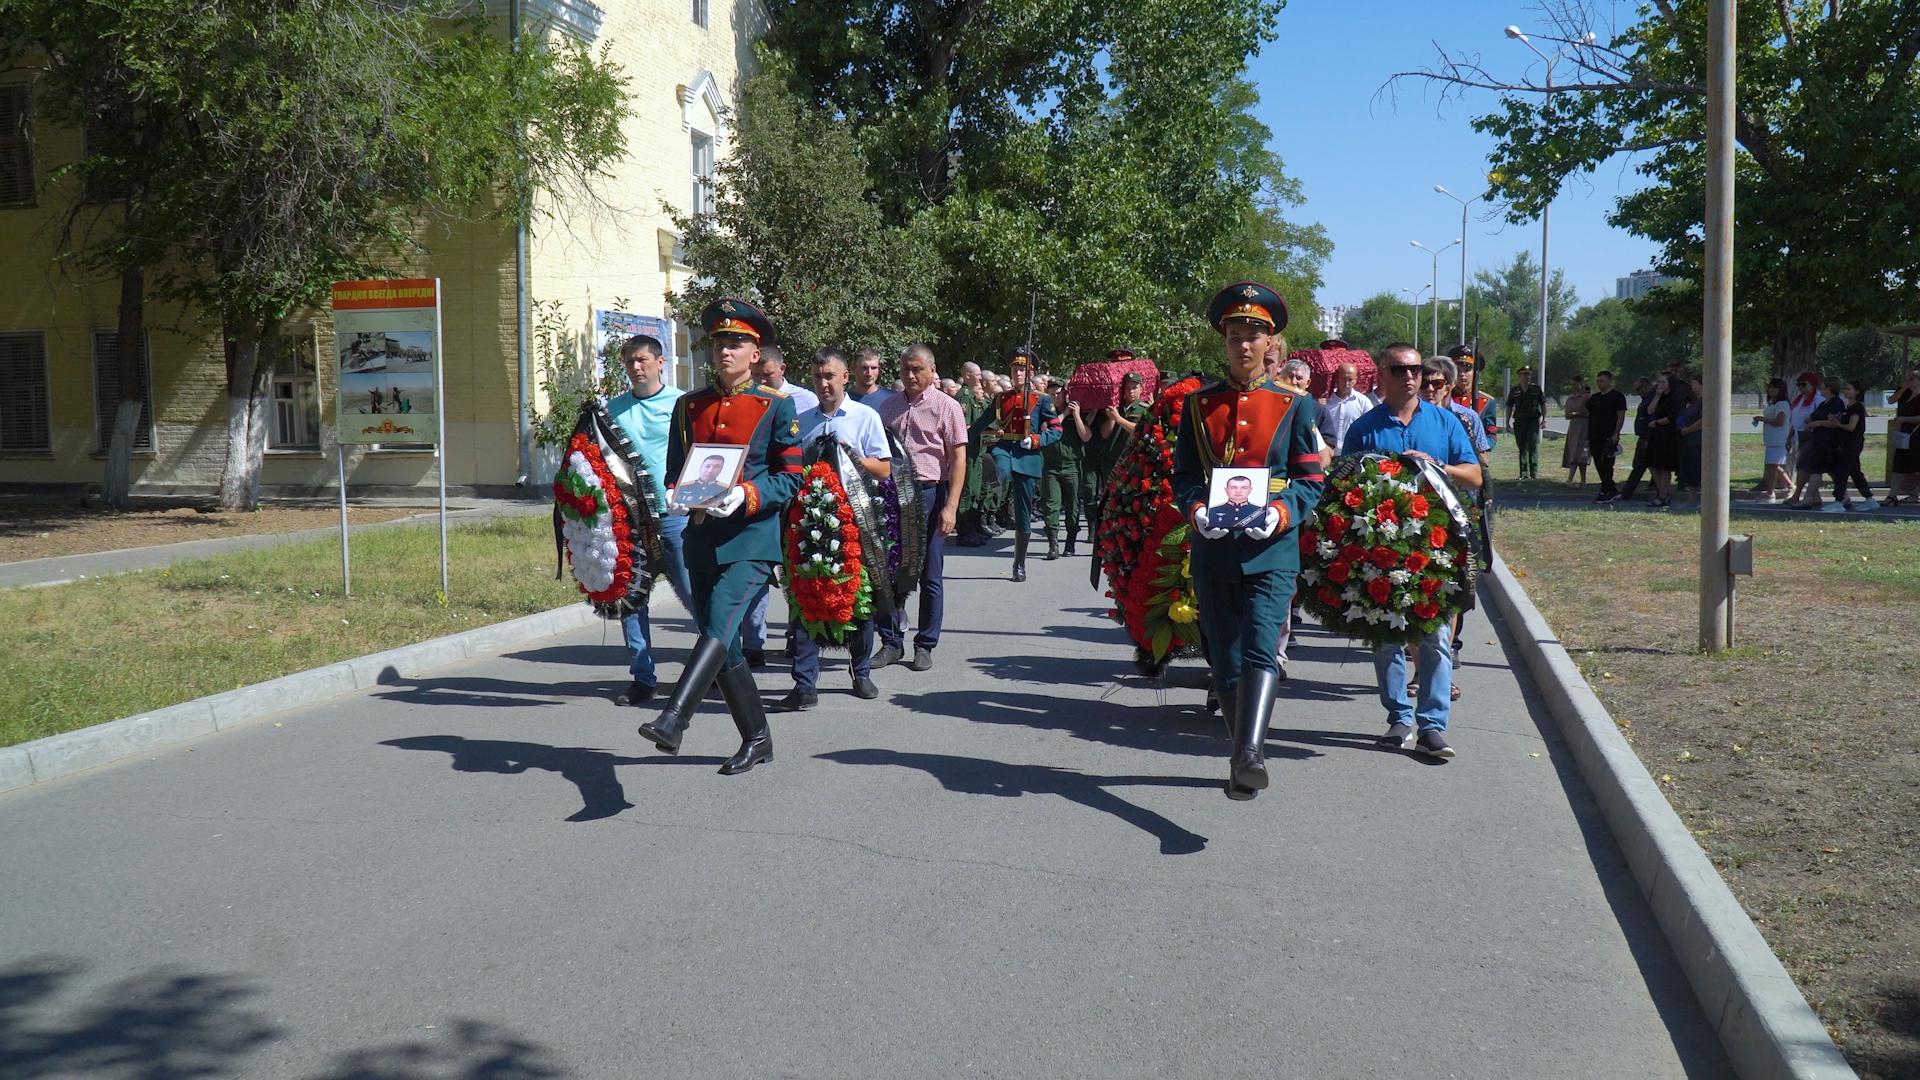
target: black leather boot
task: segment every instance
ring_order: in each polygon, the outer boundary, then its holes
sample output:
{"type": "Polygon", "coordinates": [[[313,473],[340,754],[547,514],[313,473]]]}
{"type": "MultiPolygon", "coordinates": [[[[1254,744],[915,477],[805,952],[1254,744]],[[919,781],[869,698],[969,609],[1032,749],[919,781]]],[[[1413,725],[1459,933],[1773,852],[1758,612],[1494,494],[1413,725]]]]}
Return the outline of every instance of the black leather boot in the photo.
{"type": "Polygon", "coordinates": [[[1225,734],[1231,750],[1235,742],[1236,709],[1238,688],[1228,690],[1209,692],[1209,705],[1217,705],[1221,713],[1225,734]]]}
{"type": "Polygon", "coordinates": [[[718,771],[722,775],[732,775],[748,771],[758,764],[771,762],[772,756],[772,740],[766,714],[749,666],[744,664],[722,671],[719,676],[719,685],[742,741],[740,749],[723,763],[718,771]]]}
{"type": "Polygon", "coordinates": [[[1044,557],[1046,561],[1054,561],[1061,557],[1061,552],[1057,530],[1052,527],[1045,527],[1043,531],[1047,544],[1047,551],[1044,557]]]}
{"type": "Polygon", "coordinates": [[[1235,696],[1232,731],[1234,748],[1226,790],[1229,797],[1236,800],[1250,799],[1267,787],[1269,781],[1264,754],[1264,743],[1271,719],[1278,687],[1277,673],[1254,668],[1244,672],[1235,696]]]}
{"type": "Polygon", "coordinates": [[[1064,544],[1064,554],[1069,557],[1076,555],[1076,542],[1079,529],[1077,523],[1066,527],[1066,532],[1064,544]]]}
{"type": "Polygon", "coordinates": [[[1023,583],[1026,579],[1025,562],[1030,535],[1026,533],[1018,533],[1015,539],[1015,550],[1012,574],[1012,581],[1023,583]]]}
{"type": "Polygon", "coordinates": [[[639,726],[639,733],[653,742],[661,752],[671,755],[678,753],[682,737],[698,704],[712,684],[726,657],[727,649],[725,644],[703,635],[698,638],[677,685],[665,709],[657,720],[639,726]]]}

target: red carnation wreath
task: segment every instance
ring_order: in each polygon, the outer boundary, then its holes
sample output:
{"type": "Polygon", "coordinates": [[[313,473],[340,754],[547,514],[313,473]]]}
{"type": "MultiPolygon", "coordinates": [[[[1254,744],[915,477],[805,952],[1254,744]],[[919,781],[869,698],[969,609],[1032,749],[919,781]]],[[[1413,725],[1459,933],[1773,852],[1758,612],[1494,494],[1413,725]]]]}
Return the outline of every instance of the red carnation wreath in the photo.
{"type": "Polygon", "coordinates": [[[569,563],[581,591],[595,603],[614,603],[626,598],[633,583],[634,568],[629,521],[616,482],[598,445],[581,432],[572,435],[564,462],[555,479],[552,491],[561,516],[569,563]]]}
{"type": "Polygon", "coordinates": [[[787,508],[785,556],[787,588],[791,614],[815,642],[842,645],[857,623],[871,616],[872,592],[860,536],[840,475],[830,463],[823,461],[810,465],[803,474],[799,494],[787,508]]]}
{"type": "Polygon", "coordinates": [[[1318,507],[1300,532],[1302,606],[1330,630],[1372,644],[1413,643],[1447,624],[1470,604],[1472,581],[1465,506],[1447,487],[1444,476],[1424,469],[1415,458],[1370,456],[1343,460],[1328,479],[1318,507]]]}
{"type": "Polygon", "coordinates": [[[1156,664],[1181,651],[1199,647],[1200,637],[1188,563],[1188,524],[1174,503],[1172,486],[1174,441],[1186,397],[1202,385],[1200,378],[1190,375],[1163,389],[1151,415],[1142,421],[1109,480],[1094,548],[1109,583],[1105,594],[1114,602],[1109,614],[1122,624],[1144,657],[1156,664]]]}

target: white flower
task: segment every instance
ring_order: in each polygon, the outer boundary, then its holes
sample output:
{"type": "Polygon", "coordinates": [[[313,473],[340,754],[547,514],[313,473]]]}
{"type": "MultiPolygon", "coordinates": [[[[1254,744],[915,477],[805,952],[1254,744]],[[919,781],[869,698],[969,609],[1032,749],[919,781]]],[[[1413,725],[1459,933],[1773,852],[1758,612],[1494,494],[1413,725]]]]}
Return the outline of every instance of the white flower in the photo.
{"type": "Polygon", "coordinates": [[[1443,569],[1452,569],[1454,564],[1454,560],[1453,556],[1450,552],[1443,549],[1434,553],[1432,557],[1434,564],[1443,569]]]}
{"type": "Polygon", "coordinates": [[[1457,581],[1450,578],[1445,581],[1441,587],[1441,591],[1448,594],[1452,594],[1460,591],[1460,587],[1457,581]]]}
{"type": "Polygon", "coordinates": [[[1315,584],[1321,579],[1318,571],[1311,568],[1301,570],[1300,575],[1301,580],[1310,585],[1315,584]]]}
{"type": "Polygon", "coordinates": [[[840,550],[841,545],[841,541],[837,539],[830,540],[829,550],[836,552],[840,550]]]}
{"type": "Polygon", "coordinates": [[[1397,630],[1405,630],[1408,626],[1408,620],[1403,616],[1397,613],[1386,614],[1384,621],[1397,630]]]}
{"type": "Polygon", "coordinates": [[[1411,594],[1404,592],[1399,592],[1393,598],[1393,607],[1403,609],[1408,608],[1411,604],[1411,594]]]}
{"type": "Polygon", "coordinates": [[[817,564],[821,564],[825,562],[825,557],[821,554],[816,552],[810,556],[810,563],[817,564]]]}
{"type": "Polygon", "coordinates": [[[1330,540],[1321,540],[1316,549],[1321,559],[1331,560],[1336,557],[1339,551],[1339,546],[1330,540]]]}
{"type": "Polygon", "coordinates": [[[1360,591],[1357,587],[1349,585],[1342,593],[1342,599],[1351,604],[1357,604],[1361,597],[1360,591]]]}
{"type": "Polygon", "coordinates": [[[1348,607],[1343,613],[1343,617],[1350,621],[1357,621],[1365,618],[1368,613],[1362,610],[1356,603],[1348,607]]]}
{"type": "Polygon", "coordinates": [[[809,536],[812,541],[819,541],[821,538],[821,532],[817,529],[809,530],[809,536]]]}
{"type": "Polygon", "coordinates": [[[1395,586],[1404,585],[1412,578],[1412,574],[1408,571],[1402,568],[1398,568],[1391,571],[1388,576],[1395,586]]]}
{"type": "Polygon", "coordinates": [[[1370,564],[1363,564],[1360,568],[1362,579],[1369,582],[1381,576],[1382,571],[1378,567],[1374,566],[1370,564]]]}

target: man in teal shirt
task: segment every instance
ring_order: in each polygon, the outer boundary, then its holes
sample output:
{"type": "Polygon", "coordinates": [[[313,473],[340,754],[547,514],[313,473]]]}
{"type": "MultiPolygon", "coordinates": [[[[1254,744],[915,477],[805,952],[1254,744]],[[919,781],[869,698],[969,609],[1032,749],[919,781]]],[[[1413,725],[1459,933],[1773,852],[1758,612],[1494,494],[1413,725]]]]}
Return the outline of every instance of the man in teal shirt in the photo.
{"type": "MultiPolygon", "coordinates": [[[[608,401],[609,414],[636,447],[653,485],[651,492],[641,493],[653,503],[658,521],[667,581],[690,610],[690,583],[683,555],[683,538],[687,517],[666,515],[664,474],[670,424],[675,404],[684,392],[663,384],[664,361],[662,343],[649,335],[632,336],[621,346],[620,357],[632,388],[608,401]]],[[[657,681],[655,662],[650,650],[651,634],[649,611],[643,608],[622,618],[623,637],[632,654],[629,687],[614,699],[619,705],[638,705],[653,698],[657,681]]]]}

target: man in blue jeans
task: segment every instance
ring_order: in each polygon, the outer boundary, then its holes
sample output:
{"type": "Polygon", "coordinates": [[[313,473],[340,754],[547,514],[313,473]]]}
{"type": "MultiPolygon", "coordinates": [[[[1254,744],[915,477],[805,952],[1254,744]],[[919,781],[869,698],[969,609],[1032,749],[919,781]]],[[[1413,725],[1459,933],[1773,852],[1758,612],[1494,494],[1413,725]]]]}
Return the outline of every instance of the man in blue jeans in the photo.
{"type": "MultiPolygon", "coordinates": [[[[608,412],[636,447],[653,484],[652,499],[657,512],[667,583],[691,609],[689,579],[683,556],[683,536],[687,517],[665,515],[664,473],[671,415],[683,391],[664,385],[662,343],[648,335],[636,335],[622,344],[620,356],[632,388],[608,401],[608,412]]],[[[657,682],[649,611],[646,607],[622,618],[623,638],[632,655],[629,687],[614,699],[619,705],[638,705],[653,698],[657,682]]]]}
{"type": "MultiPolygon", "coordinates": [[[[1422,360],[1416,347],[1397,341],[1382,350],[1381,404],[1352,422],[1342,446],[1346,453],[1399,453],[1436,462],[1459,487],[1476,491],[1482,484],[1481,468],[1465,427],[1449,412],[1421,399],[1422,379],[1428,376],[1445,377],[1445,367],[1437,360],[1422,360]]],[[[1417,643],[1416,676],[1419,684],[1418,703],[1408,701],[1406,647],[1397,642],[1377,647],[1374,658],[1381,700],[1387,711],[1389,730],[1378,742],[1384,747],[1411,749],[1444,761],[1456,755],[1444,737],[1448,724],[1453,665],[1450,627],[1442,625],[1417,643]]]]}
{"type": "MultiPolygon", "coordinates": [[[[966,479],[968,432],[964,410],[957,399],[939,390],[934,354],[926,344],[913,344],[902,353],[901,369],[905,392],[883,401],[879,410],[882,420],[898,437],[912,461],[926,515],[924,564],[921,569],[913,657],[905,666],[912,671],[930,670],[941,632],[944,607],[944,543],[955,531],[966,479]]],[[[878,627],[884,647],[874,661],[875,669],[885,667],[904,657],[906,614],[903,603],[889,622],[878,627]]]]}

